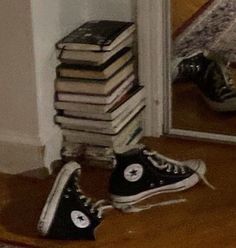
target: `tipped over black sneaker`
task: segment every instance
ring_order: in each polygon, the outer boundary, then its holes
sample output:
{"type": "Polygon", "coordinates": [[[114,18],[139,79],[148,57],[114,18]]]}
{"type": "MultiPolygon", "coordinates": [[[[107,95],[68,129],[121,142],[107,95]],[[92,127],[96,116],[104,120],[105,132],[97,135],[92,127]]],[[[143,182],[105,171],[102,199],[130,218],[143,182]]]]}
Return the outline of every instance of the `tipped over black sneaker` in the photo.
{"type": "Polygon", "coordinates": [[[111,175],[109,185],[109,190],[112,202],[114,207],[122,209],[127,206],[132,205],[145,199],[158,194],[181,191],[191,188],[195,185],[202,179],[207,183],[204,177],[206,170],[205,163],[201,160],[189,160],[181,162],[168,158],[154,151],[150,151],[144,147],[134,148],[123,153],[116,154],[115,167],[111,175]]]}
{"type": "Polygon", "coordinates": [[[100,223],[102,219],[103,200],[93,204],[91,203],[91,199],[85,196],[80,189],[78,185],[81,168],[79,164],[75,162],[70,162],[63,167],[59,173],[56,179],[49,195],[42,211],[38,224],[38,230],[41,235],[49,238],[58,239],[82,239],[95,240],[95,229],[100,223]]]}

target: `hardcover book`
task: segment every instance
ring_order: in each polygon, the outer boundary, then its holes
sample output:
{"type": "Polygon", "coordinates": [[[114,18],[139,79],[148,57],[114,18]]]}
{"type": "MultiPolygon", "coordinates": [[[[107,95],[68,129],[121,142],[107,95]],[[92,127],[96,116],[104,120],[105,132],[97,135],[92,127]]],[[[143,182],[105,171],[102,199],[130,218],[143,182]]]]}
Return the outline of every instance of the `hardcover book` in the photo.
{"type": "Polygon", "coordinates": [[[85,23],[70,33],[56,44],[56,47],[61,49],[65,48],[69,50],[83,50],[104,51],[109,51],[111,50],[132,33],[134,32],[135,26],[133,22],[127,22],[108,20],[99,20],[97,21],[90,21],[85,23]]]}
{"type": "Polygon", "coordinates": [[[85,64],[100,65],[104,63],[118,52],[125,47],[131,47],[134,39],[133,35],[131,35],[128,37],[113,49],[110,51],[94,51],[74,50],[58,49],[59,55],[58,53],[58,58],[62,63],[73,64],[81,64],[81,63],[85,64]]]}
{"type": "Polygon", "coordinates": [[[117,100],[123,95],[125,94],[137,83],[135,79],[135,75],[131,74],[126,80],[122,81],[120,85],[119,85],[107,95],[86,94],[82,94],[76,93],[77,94],[63,92],[59,92],[57,93],[57,97],[58,101],[75,102],[85,103],[96,104],[109,104],[117,100]]]}
{"type": "Polygon", "coordinates": [[[108,79],[99,80],[91,79],[84,79],[80,78],[76,79],[72,78],[60,78],[60,77],[56,79],[56,83],[55,85],[56,91],[60,92],[81,93],[88,94],[107,95],[124,80],[130,75],[133,74],[134,68],[134,64],[132,60],[131,62],[127,63],[108,79]]]}
{"type": "Polygon", "coordinates": [[[95,162],[99,161],[104,162],[106,161],[109,162],[106,167],[112,168],[113,163],[112,163],[114,156],[114,150],[118,150],[122,147],[123,148],[127,146],[128,145],[136,145],[143,135],[143,131],[141,126],[138,126],[134,131],[128,135],[126,140],[125,138],[123,141],[124,142],[119,144],[119,147],[111,146],[110,147],[106,146],[91,145],[82,143],[73,143],[64,141],[62,145],[61,156],[62,154],[63,159],[69,161],[67,160],[81,161],[81,157],[83,160],[83,162],[86,158],[86,165],[88,161],[91,162],[91,165],[98,164],[95,162]]]}
{"type": "Polygon", "coordinates": [[[80,131],[76,130],[62,129],[62,133],[64,138],[64,141],[72,143],[81,143],[93,145],[118,147],[124,145],[124,143],[128,143],[133,137],[137,132],[142,130],[142,121],[143,111],[142,111],[136,115],[128,124],[117,133],[112,135],[108,134],[95,133],[91,132],[80,131]]]}
{"type": "Polygon", "coordinates": [[[130,48],[126,47],[120,51],[111,58],[108,61],[101,65],[97,66],[82,64],[67,64],[63,63],[58,66],[57,69],[57,73],[59,77],[75,78],[96,79],[106,79],[110,77],[119,69],[130,61],[133,56],[132,52],[130,48]]]}
{"type": "MultiPolygon", "coordinates": [[[[59,101],[55,102],[55,108],[58,110],[69,111],[68,115],[76,117],[81,117],[79,116],[86,118],[106,120],[111,120],[113,119],[123,112],[127,111],[135,105],[140,102],[144,99],[144,88],[141,86],[136,86],[131,89],[117,101],[113,102],[109,104],[91,104],[72,102],[65,102],[59,101]]],[[[68,112],[63,112],[66,113],[68,112]]]]}
{"type": "Polygon", "coordinates": [[[119,132],[134,116],[144,108],[144,102],[142,102],[137,105],[133,106],[133,107],[130,111],[123,113],[118,116],[113,120],[109,121],[101,120],[96,120],[80,118],[70,117],[58,115],[55,117],[55,121],[60,124],[62,128],[71,129],[76,130],[93,132],[109,134],[115,134],[119,132]]]}

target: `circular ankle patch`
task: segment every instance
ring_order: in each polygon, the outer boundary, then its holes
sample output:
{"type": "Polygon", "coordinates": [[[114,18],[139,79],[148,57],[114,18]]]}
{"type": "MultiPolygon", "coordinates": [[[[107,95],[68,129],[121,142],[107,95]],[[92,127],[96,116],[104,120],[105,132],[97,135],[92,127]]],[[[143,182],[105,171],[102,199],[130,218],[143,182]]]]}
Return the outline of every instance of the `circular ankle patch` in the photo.
{"type": "Polygon", "coordinates": [[[127,166],[124,171],[124,176],[127,181],[131,182],[135,182],[137,181],[142,177],[143,173],[143,166],[140,164],[132,164],[128,166],[127,166]]]}
{"type": "Polygon", "coordinates": [[[71,212],[71,219],[75,226],[79,228],[86,228],[90,225],[90,221],[88,217],[82,212],[80,211],[75,210],[71,212]]]}

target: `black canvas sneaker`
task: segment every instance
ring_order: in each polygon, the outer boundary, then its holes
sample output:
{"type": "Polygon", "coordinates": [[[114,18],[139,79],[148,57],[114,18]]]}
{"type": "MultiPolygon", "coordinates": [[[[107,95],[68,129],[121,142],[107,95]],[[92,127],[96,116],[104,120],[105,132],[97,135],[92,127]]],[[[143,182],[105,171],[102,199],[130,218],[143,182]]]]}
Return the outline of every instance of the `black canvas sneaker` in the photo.
{"type": "Polygon", "coordinates": [[[155,195],[163,193],[175,192],[185,190],[196,185],[201,178],[208,184],[204,176],[206,169],[205,163],[201,160],[191,160],[180,162],[166,157],[154,151],[151,151],[144,147],[130,149],[123,153],[116,154],[115,163],[115,167],[111,175],[109,186],[109,190],[114,207],[122,209],[155,195]]]}
{"type": "Polygon", "coordinates": [[[58,239],[87,239],[94,240],[95,236],[94,232],[96,227],[99,225],[102,219],[103,204],[103,200],[93,204],[91,203],[91,199],[85,196],[79,188],[78,183],[81,169],[79,164],[75,162],[70,162],[64,166],[59,173],[55,181],[41,214],[38,224],[38,230],[41,235],[49,238],[58,239]]]}
{"type": "Polygon", "coordinates": [[[224,61],[215,54],[208,53],[207,51],[203,52],[200,51],[187,57],[179,58],[173,61],[172,68],[172,80],[175,81],[181,80],[186,81],[191,81],[195,83],[198,87],[203,98],[210,108],[215,111],[220,112],[225,112],[236,111],[236,92],[235,83],[230,75],[229,70],[224,61]]]}
{"type": "Polygon", "coordinates": [[[207,52],[199,51],[196,52],[188,56],[177,58],[173,60],[172,67],[172,81],[182,80],[183,81],[191,81],[196,83],[201,79],[203,74],[205,73],[206,69],[211,62],[212,60],[208,59],[206,55],[207,52]]]}
{"type": "Polygon", "coordinates": [[[212,61],[208,66],[204,74],[203,75],[201,80],[199,80],[197,84],[205,101],[212,110],[220,112],[227,112],[236,111],[236,92],[235,83],[231,77],[229,70],[224,64],[218,63],[216,61],[212,61]]]}

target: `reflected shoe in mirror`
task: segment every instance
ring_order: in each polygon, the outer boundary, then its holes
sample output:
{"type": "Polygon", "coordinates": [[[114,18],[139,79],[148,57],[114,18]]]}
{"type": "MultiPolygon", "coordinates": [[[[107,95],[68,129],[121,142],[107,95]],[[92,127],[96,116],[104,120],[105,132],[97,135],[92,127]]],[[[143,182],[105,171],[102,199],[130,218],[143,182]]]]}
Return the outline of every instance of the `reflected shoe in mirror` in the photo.
{"type": "Polygon", "coordinates": [[[219,63],[213,60],[208,66],[201,80],[198,81],[197,84],[201,92],[204,99],[210,108],[215,111],[221,112],[225,112],[236,111],[236,93],[235,82],[231,77],[228,68],[223,64],[219,63]]]}
{"type": "Polygon", "coordinates": [[[117,208],[122,209],[155,195],[163,193],[175,192],[185,190],[190,188],[197,184],[202,179],[208,184],[204,176],[206,169],[205,163],[201,160],[191,160],[180,162],[166,157],[154,151],[151,151],[143,147],[134,148],[123,153],[116,154],[115,163],[115,167],[111,175],[109,185],[109,190],[113,206],[117,208]]]}
{"type": "Polygon", "coordinates": [[[38,224],[38,230],[41,235],[49,238],[58,239],[86,239],[93,240],[95,239],[94,230],[100,223],[102,218],[101,214],[103,209],[102,200],[94,204],[91,203],[91,199],[87,198],[82,192],[78,186],[80,173],[81,169],[79,164],[75,162],[70,162],[63,167],[59,173],[55,181],[41,214],[38,224]]]}
{"type": "Polygon", "coordinates": [[[172,82],[180,80],[185,81],[191,81],[196,82],[200,80],[205,72],[207,67],[211,61],[204,54],[207,52],[198,51],[193,54],[189,55],[189,56],[177,58],[173,60],[172,67],[172,82]]]}

